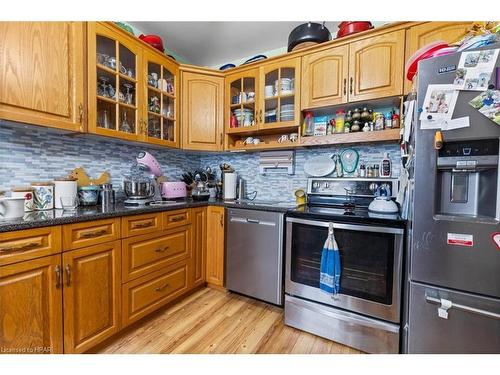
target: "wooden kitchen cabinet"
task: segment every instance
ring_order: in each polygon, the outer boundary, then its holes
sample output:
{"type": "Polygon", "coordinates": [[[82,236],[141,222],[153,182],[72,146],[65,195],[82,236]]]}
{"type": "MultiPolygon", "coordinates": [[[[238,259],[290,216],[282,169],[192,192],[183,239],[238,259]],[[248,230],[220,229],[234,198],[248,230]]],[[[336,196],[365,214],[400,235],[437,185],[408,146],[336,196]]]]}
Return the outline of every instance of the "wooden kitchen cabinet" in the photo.
{"type": "Polygon", "coordinates": [[[63,253],[64,313],[64,353],[80,353],[86,351],[118,331],[120,327],[121,291],[121,249],[120,240],[63,253]]]}
{"type": "MultiPolygon", "coordinates": [[[[429,22],[414,26],[408,29],[406,35],[406,53],[405,62],[419,49],[433,42],[440,41],[444,41],[448,43],[454,43],[462,39],[474,23],[470,22],[429,22]]],[[[407,93],[411,90],[412,82],[407,80],[405,75],[404,92],[407,93]]]]}
{"type": "Polygon", "coordinates": [[[224,78],[220,76],[209,75],[205,73],[187,72],[183,71],[181,76],[182,82],[182,99],[181,104],[182,112],[181,116],[182,126],[182,148],[192,150],[219,151],[223,151],[223,131],[224,127],[223,112],[223,102],[224,78]]]}
{"type": "Polygon", "coordinates": [[[83,22],[0,22],[0,119],[22,122],[73,131],[85,131],[84,63],[85,39],[85,27],[83,22]]]}
{"type": "Polygon", "coordinates": [[[179,70],[177,65],[162,54],[148,49],[143,49],[143,64],[144,70],[139,78],[145,80],[143,97],[144,113],[144,119],[147,123],[147,128],[145,132],[146,142],[173,147],[180,147],[180,133],[177,118],[179,105],[178,94],[179,96],[178,84],[179,70]],[[154,77],[158,77],[156,81],[154,77]]]}
{"type": "Polygon", "coordinates": [[[326,50],[305,55],[302,57],[301,94],[301,109],[305,110],[319,107],[342,104],[347,102],[348,98],[347,91],[348,70],[349,48],[348,44],[326,50]]]}
{"type": "Polygon", "coordinates": [[[207,237],[207,208],[204,207],[200,208],[196,208],[192,209],[192,232],[193,238],[192,245],[193,247],[191,263],[191,278],[190,282],[194,288],[195,287],[204,284],[206,279],[206,259],[207,237]]]}
{"type": "Polygon", "coordinates": [[[405,30],[399,30],[356,41],[349,44],[349,102],[401,95],[403,91],[404,57],[405,55],[405,30]]]}
{"type": "Polygon", "coordinates": [[[206,281],[212,285],[222,287],[224,283],[225,244],[225,207],[207,206],[207,234],[206,263],[206,281]]]}
{"type": "Polygon", "coordinates": [[[62,317],[62,278],[61,259],[60,255],[53,255],[28,261],[0,267],[0,348],[3,353],[19,353],[23,354],[36,353],[63,353],[63,347],[62,332],[63,328],[62,317]]]}
{"type": "Polygon", "coordinates": [[[88,57],[88,129],[90,133],[114,137],[132,141],[146,140],[146,125],[142,112],[145,106],[145,99],[143,93],[144,78],[142,76],[143,69],[142,62],[142,46],[134,37],[105,23],[97,22],[89,22],[87,31],[88,57]]]}

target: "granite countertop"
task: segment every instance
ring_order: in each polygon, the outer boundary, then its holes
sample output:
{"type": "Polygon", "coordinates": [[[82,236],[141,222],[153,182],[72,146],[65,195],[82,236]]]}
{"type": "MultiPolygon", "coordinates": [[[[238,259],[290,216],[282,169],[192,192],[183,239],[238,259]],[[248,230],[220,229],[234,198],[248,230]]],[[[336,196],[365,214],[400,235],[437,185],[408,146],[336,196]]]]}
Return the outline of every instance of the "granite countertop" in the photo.
{"type": "Polygon", "coordinates": [[[100,206],[84,207],[80,207],[75,211],[66,211],[59,209],[28,212],[23,218],[19,218],[6,220],[0,220],[0,233],[19,230],[73,223],[125,216],[181,209],[186,208],[209,206],[220,206],[232,208],[240,208],[261,210],[277,212],[286,212],[297,207],[292,203],[268,204],[261,202],[240,202],[211,199],[208,201],[196,201],[188,200],[174,205],[146,206],[125,206],[122,202],[106,208],[100,206]]]}

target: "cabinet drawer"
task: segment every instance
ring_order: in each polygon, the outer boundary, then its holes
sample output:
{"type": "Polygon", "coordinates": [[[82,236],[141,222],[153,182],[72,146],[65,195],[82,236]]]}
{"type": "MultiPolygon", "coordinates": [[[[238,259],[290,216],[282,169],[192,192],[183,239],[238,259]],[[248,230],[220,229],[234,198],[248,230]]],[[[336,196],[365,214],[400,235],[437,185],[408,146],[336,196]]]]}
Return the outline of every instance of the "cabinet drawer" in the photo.
{"type": "Polygon", "coordinates": [[[122,240],[123,255],[122,260],[122,269],[123,281],[126,282],[178,262],[189,257],[191,253],[191,230],[190,226],[186,226],[158,233],[153,233],[122,240]]]}
{"type": "Polygon", "coordinates": [[[135,215],[133,216],[123,217],[121,222],[122,232],[122,237],[127,237],[149,233],[161,230],[162,228],[162,213],[155,213],[153,214],[135,215]]]}
{"type": "Polygon", "coordinates": [[[62,247],[61,230],[61,226],[54,226],[52,227],[40,228],[17,231],[2,233],[0,235],[0,266],[36,258],[61,252],[62,247]]]}
{"type": "Polygon", "coordinates": [[[63,243],[64,251],[80,248],[116,240],[120,238],[120,218],[115,219],[109,219],[72,224],[63,226],[63,243]]]}
{"type": "Polygon", "coordinates": [[[187,291],[188,287],[188,279],[187,262],[182,262],[181,264],[177,264],[138,279],[122,285],[123,315],[123,327],[156,310],[170,301],[187,291]]]}
{"type": "Polygon", "coordinates": [[[163,228],[168,229],[185,225],[190,223],[191,221],[189,209],[185,209],[181,210],[168,211],[163,213],[163,228]]]}

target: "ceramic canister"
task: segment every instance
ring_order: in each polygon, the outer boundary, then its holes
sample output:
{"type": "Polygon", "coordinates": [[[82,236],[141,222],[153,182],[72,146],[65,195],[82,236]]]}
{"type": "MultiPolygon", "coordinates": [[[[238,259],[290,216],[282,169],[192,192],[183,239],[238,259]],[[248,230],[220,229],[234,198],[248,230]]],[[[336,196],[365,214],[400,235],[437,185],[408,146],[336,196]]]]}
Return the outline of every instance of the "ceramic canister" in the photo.
{"type": "Polygon", "coordinates": [[[73,178],[59,178],[54,180],[54,205],[56,209],[62,209],[61,197],[77,197],[77,180],[73,178]]]}
{"type": "Polygon", "coordinates": [[[11,196],[14,198],[21,198],[21,197],[25,199],[24,204],[24,208],[25,212],[30,212],[34,210],[33,192],[33,188],[31,187],[15,187],[11,189],[12,192],[11,196]]]}
{"type": "Polygon", "coordinates": [[[13,198],[15,197],[0,197],[0,220],[16,218],[23,217],[25,213],[24,210],[24,197],[13,198]]]}
{"type": "Polygon", "coordinates": [[[34,210],[49,210],[54,208],[54,187],[53,183],[49,182],[41,182],[37,183],[32,183],[31,186],[33,188],[33,192],[34,210]]]}

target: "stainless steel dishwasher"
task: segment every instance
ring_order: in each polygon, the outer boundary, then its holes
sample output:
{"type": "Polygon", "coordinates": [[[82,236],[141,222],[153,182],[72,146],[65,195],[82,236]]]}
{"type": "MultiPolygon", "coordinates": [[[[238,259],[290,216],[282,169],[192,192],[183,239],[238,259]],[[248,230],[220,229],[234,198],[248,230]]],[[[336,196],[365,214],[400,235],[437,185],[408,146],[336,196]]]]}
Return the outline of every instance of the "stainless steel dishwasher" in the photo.
{"type": "Polygon", "coordinates": [[[230,290],[278,305],[283,305],[283,223],[284,217],[283,213],[244,209],[228,209],[227,228],[226,265],[226,288],[230,290]]]}

